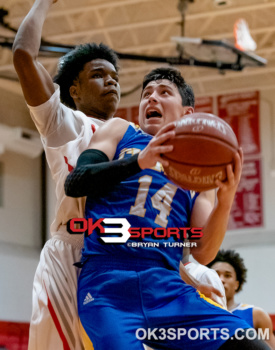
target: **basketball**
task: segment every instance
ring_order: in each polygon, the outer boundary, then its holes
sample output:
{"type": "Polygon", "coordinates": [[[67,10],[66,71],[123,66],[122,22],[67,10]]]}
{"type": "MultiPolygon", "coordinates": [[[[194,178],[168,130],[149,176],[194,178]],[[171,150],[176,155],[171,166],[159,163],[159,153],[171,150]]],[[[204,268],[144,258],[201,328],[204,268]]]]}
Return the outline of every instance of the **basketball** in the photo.
{"type": "Polygon", "coordinates": [[[168,177],[175,183],[183,188],[200,192],[201,191],[209,190],[217,187],[215,183],[216,178],[224,182],[227,178],[226,166],[234,163],[234,154],[238,151],[239,147],[237,139],[231,127],[222,119],[214,115],[206,113],[195,113],[181,118],[177,123],[175,130],[176,134],[175,138],[166,142],[166,144],[172,144],[174,147],[172,152],[163,155],[163,159],[169,160],[169,166],[164,168],[168,177]]]}

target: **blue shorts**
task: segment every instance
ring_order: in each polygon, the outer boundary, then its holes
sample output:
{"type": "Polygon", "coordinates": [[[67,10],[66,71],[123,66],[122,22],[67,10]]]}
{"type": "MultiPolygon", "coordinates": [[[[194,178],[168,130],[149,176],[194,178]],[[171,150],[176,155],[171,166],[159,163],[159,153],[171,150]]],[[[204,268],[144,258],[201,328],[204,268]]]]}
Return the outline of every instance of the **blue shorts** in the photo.
{"type": "Polygon", "coordinates": [[[250,328],[245,321],[211,302],[201,295],[192,287],[183,282],[178,272],[161,267],[135,266],[133,272],[133,264],[121,266],[106,264],[96,259],[85,264],[79,277],[78,288],[78,309],[81,322],[88,337],[93,344],[95,350],[144,350],[142,342],[155,349],[195,349],[214,350],[219,348],[229,337],[233,336],[236,330],[250,328]]]}

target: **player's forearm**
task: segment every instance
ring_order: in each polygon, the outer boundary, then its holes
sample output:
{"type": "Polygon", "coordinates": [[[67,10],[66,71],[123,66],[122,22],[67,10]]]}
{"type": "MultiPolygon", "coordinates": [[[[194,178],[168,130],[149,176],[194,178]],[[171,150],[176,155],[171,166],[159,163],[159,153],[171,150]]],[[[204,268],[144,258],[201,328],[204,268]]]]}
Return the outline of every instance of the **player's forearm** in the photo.
{"type": "Polygon", "coordinates": [[[86,196],[96,197],[101,196],[112,190],[114,186],[125,180],[129,177],[141,171],[137,161],[138,154],[126,159],[122,159],[113,161],[109,161],[107,155],[98,150],[86,150],[79,158],[77,166],[68,176],[65,182],[65,195],[76,198],[86,196]]]}
{"type": "Polygon", "coordinates": [[[45,19],[53,0],[36,0],[34,4],[28,14],[23,21],[19,28],[13,44],[13,52],[15,53],[17,52],[26,53],[34,59],[38,54],[40,46],[42,31],[43,26],[45,19]]]}
{"type": "Polygon", "coordinates": [[[194,247],[191,252],[194,258],[201,264],[205,265],[212,261],[215,257],[222,243],[227,229],[229,217],[231,206],[219,204],[217,204],[212,211],[207,221],[202,230],[204,236],[197,241],[197,247],[194,247]]]}

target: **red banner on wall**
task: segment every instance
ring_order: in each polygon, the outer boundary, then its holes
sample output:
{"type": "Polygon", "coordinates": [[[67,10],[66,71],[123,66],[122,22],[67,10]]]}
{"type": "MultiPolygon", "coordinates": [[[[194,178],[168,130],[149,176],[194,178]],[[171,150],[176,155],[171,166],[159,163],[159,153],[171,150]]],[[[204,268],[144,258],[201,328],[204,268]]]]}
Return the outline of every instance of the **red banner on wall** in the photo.
{"type": "Polygon", "coordinates": [[[258,90],[253,92],[240,93],[218,96],[218,115],[223,119],[230,124],[236,135],[240,145],[245,153],[243,154],[252,155],[260,154],[259,116],[259,94],[258,90]]]}
{"type": "Polygon", "coordinates": [[[196,113],[200,112],[209,113],[213,114],[213,97],[198,97],[197,99],[196,97],[195,107],[195,111],[196,113]]]}
{"type": "Polygon", "coordinates": [[[236,135],[240,146],[242,147],[244,154],[245,163],[244,163],[242,176],[235,198],[234,204],[232,208],[229,225],[229,229],[260,227],[263,226],[263,210],[261,168],[261,162],[259,158],[260,150],[259,115],[259,91],[247,92],[218,96],[218,115],[223,119],[230,124],[236,135]],[[245,159],[249,155],[250,160],[245,159]]]}
{"type": "Polygon", "coordinates": [[[262,187],[261,164],[261,159],[252,159],[244,162],[242,176],[235,197],[231,212],[229,223],[229,229],[249,228],[256,227],[263,227],[263,222],[262,187]]]}

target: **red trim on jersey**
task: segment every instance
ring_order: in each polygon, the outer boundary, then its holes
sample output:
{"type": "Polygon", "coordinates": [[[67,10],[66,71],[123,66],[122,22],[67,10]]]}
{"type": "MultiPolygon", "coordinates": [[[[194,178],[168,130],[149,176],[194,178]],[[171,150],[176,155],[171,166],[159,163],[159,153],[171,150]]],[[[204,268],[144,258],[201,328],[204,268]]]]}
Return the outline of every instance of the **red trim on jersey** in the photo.
{"type": "Polygon", "coordinates": [[[71,172],[74,168],[68,163],[68,159],[65,155],[64,158],[65,162],[68,166],[68,171],[71,172]]]}
{"type": "Polygon", "coordinates": [[[91,128],[93,132],[94,134],[96,130],[94,123],[93,125],[92,123],[91,128]]]}
{"type": "Polygon", "coordinates": [[[70,348],[65,336],[62,330],[62,328],[59,321],[54,309],[48,295],[46,287],[44,282],[44,286],[46,291],[48,304],[48,308],[55,325],[61,339],[63,344],[63,349],[66,350],[70,350],[70,348]]]}
{"type": "Polygon", "coordinates": [[[183,264],[185,266],[191,263],[192,262],[187,262],[183,264]]]}

